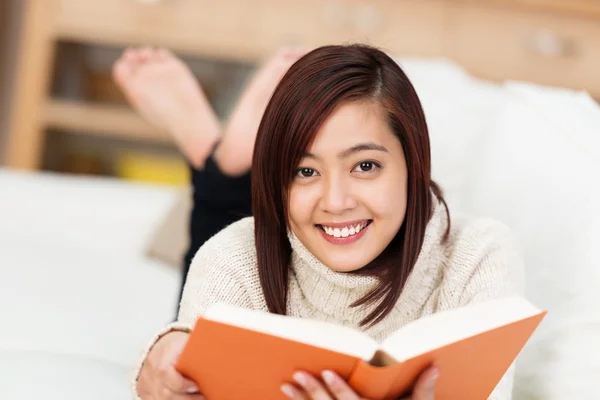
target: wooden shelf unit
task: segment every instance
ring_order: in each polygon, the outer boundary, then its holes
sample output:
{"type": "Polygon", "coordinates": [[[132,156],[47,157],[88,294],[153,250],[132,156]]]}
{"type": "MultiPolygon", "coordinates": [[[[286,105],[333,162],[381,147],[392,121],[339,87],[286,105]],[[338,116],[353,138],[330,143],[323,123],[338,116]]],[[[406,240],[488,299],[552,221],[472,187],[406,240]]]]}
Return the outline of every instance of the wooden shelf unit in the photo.
{"type": "Polygon", "coordinates": [[[50,97],[49,88],[57,42],[63,40],[92,44],[121,46],[140,45],[163,46],[187,55],[243,62],[257,62],[281,45],[299,43],[314,46],[333,43],[364,42],[374,44],[393,54],[426,57],[446,57],[456,61],[475,75],[495,80],[514,79],[587,90],[594,96],[600,96],[600,1],[590,0],[402,0],[306,0],[301,2],[294,0],[25,0],[15,90],[11,100],[12,107],[7,150],[8,164],[13,167],[34,170],[41,167],[46,128],[55,128],[97,135],[132,139],[142,142],[168,142],[167,135],[154,129],[128,109],[84,103],[59,101],[50,97]]]}

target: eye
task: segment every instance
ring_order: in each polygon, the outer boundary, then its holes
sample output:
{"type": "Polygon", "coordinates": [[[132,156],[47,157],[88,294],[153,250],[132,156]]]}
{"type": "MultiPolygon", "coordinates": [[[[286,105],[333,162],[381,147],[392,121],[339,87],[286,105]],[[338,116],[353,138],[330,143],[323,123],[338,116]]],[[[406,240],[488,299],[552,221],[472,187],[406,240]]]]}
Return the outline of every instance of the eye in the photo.
{"type": "Polygon", "coordinates": [[[296,170],[296,176],[302,178],[307,178],[312,177],[317,175],[317,173],[314,169],[310,168],[300,168],[296,170]]]}
{"type": "Polygon", "coordinates": [[[364,161],[360,163],[355,167],[354,171],[359,172],[370,172],[374,170],[374,169],[378,169],[382,167],[377,163],[370,161],[364,161]]]}

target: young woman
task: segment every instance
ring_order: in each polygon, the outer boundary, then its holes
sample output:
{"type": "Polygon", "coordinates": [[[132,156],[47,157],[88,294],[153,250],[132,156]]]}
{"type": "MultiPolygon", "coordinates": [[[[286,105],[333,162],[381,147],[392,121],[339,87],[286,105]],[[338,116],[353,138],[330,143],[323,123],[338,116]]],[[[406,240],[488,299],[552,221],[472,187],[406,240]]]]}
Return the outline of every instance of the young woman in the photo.
{"type": "MultiPolygon", "coordinates": [[[[494,221],[453,216],[452,220],[438,186],[431,179],[429,139],[425,118],[417,94],[401,68],[387,55],[371,47],[357,45],[320,47],[299,59],[282,78],[265,111],[255,143],[252,168],[252,206],[254,214],[227,227],[205,243],[193,258],[177,321],[160,332],[152,342],[136,374],[135,391],[142,399],[202,399],[193,383],[177,373],[173,367],[197,318],[213,303],[220,302],[276,313],[334,322],[362,330],[379,342],[404,324],[433,313],[522,291],[522,263],[505,227],[494,221]]],[[[360,399],[341,378],[327,370],[317,377],[298,370],[293,381],[281,385],[282,394],[292,399],[337,400],[360,399]]],[[[433,399],[436,376],[445,373],[433,367],[423,372],[409,399],[433,399]]],[[[511,399],[512,366],[490,398],[511,399]]]]}

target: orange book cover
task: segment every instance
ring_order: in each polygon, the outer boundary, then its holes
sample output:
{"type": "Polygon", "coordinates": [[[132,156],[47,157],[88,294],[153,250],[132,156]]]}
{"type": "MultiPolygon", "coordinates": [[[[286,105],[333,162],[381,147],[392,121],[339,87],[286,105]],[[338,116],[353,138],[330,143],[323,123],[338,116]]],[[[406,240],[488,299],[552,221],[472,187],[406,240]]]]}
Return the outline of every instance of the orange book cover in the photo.
{"type": "Polygon", "coordinates": [[[532,307],[525,312],[509,315],[506,310],[525,301],[519,298],[519,303],[504,305],[504,315],[501,323],[488,316],[483,318],[484,322],[471,321],[472,327],[465,327],[465,318],[474,318],[485,313],[485,304],[474,307],[472,313],[467,307],[454,314],[446,312],[435,314],[422,324],[413,324],[403,337],[401,327],[395,340],[379,345],[364,335],[364,340],[347,328],[334,328],[329,323],[313,322],[307,327],[302,320],[220,305],[199,319],[176,366],[183,375],[195,381],[203,395],[209,400],[236,399],[286,399],[279,389],[282,383],[291,382],[294,371],[303,370],[318,376],[325,369],[333,370],[348,381],[355,391],[363,397],[374,400],[394,400],[409,391],[420,373],[428,366],[434,364],[440,367],[441,374],[436,385],[435,399],[484,400],[488,397],[547,313],[532,307]],[[454,333],[446,334],[442,328],[461,325],[454,333]],[[440,328],[443,332],[431,332],[434,327],[440,328]],[[422,351],[410,349],[415,347],[430,350],[422,351]],[[415,343],[405,342],[411,336],[415,343]],[[472,335],[464,332],[478,332],[472,335]]]}

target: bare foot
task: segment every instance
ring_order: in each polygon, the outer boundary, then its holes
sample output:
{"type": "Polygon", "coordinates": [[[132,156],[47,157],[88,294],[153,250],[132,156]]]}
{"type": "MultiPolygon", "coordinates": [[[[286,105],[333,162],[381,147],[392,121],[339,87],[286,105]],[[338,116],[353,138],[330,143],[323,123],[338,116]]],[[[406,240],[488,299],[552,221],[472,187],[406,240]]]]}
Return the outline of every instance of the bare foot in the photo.
{"type": "Polygon", "coordinates": [[[215,157],[222,171],[227,174],[233,176],[240,175],[248,171],[251,166],[255,139],[260,122],[271,96],[279,82],[291,65],[308,52],[309,48],[283,48],[267,61],[253,77],[240,98],[230,118],[221,143],[215,153],[215,157]]]}
{"type": "Polygon", "coordinates": [[[116,82],[120,87],[133,107],[150,123],[159,128],[167,131],[171,134],[180,150],[194,167],[201,168],[217,140],[220,138],[220,124],[210,105],[197,81],[187,66],[179,59],[164,49],[157,50],[146,47],[139,49],[127,49],[113,67],[113,75],[116,82]]]}

